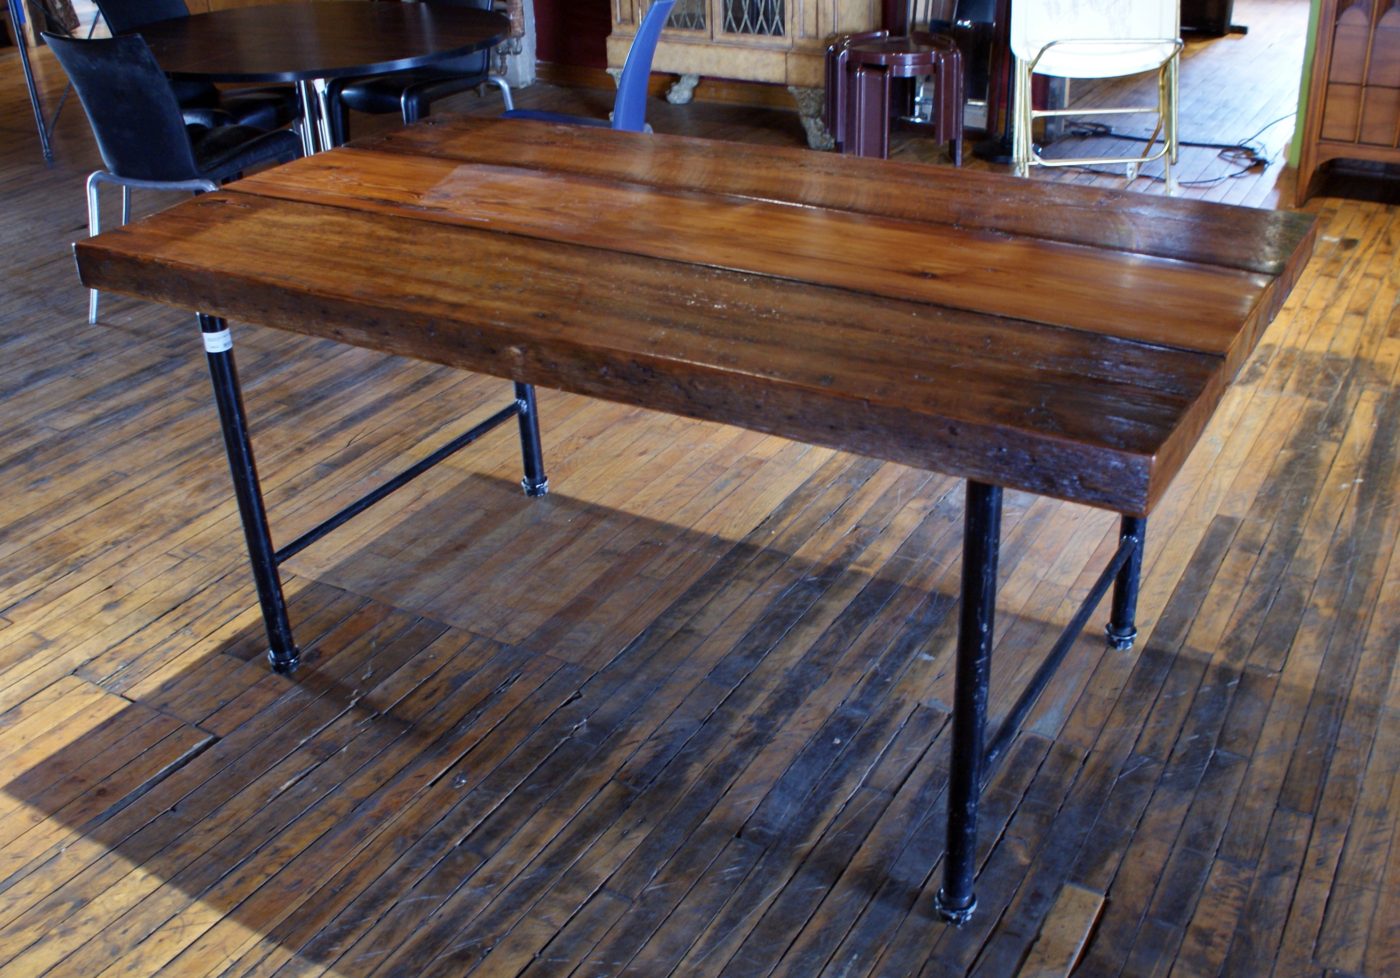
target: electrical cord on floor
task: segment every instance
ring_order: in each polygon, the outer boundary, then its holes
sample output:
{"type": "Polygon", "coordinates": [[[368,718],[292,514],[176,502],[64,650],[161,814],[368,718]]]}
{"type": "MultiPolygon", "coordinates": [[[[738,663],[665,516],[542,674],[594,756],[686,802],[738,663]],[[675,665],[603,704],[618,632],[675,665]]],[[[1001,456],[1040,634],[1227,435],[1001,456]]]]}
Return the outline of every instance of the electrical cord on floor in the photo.
{"type": "MultiPolygon", "coordinates": [[[[1254,171],[1265,169],[1277,159],[1277,154],[1267,155],[1264,146],[1256,140],[1271,127],[1295,117],[1297,112],[1291,112],[1268,123],[1242,141],[1231,144],[1178,140],[1178,146],[1185,147],[1216,149],[1220,158],[1239,167],[1234,171],[1217,177],[1180,182],[1181,186],[1210,186],[1243,176],[1254,171]]],[[[1066,131],[1065,135],[1087,138],[1110,138],[1147,143],[1152,137],[1120,132],[1100,123],[1081,121],[1066,131]]],[[[1122,176],[1116,172],[1087,166],[1073,168],[1105,176],[1122,176]]],[[[1165,178],[1153,175],[1141,175],[1155,182],[1165,182],[1165,178]]]]}

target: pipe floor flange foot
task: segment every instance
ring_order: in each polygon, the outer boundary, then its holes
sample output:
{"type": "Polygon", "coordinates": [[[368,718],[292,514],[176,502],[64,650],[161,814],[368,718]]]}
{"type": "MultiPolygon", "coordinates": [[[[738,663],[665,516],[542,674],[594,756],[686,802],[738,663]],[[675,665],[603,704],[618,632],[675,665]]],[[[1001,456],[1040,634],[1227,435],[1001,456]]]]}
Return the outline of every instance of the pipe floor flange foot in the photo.
{"type": "Polygon", "coordinates": [[[280,656],[271,649],[267,654],[268,661],[272,669],[277,673],[283,675],[290,675],[300,666],[300,655],[299,650],[295,650],[288,656],[280,656]]]}
{"type": "Polygon", "coordinates": [[[974,896],[965,907],[959,908],[953,907],[947,904],[941,887],[937,892],[934,899],[935,910],[943,920],[956,926],[960,926],[970,920],[976,910],[977,902],[974,896]]]}
{"type": "Polygon", "coordinates": [[[1126,629],[1117,629],[1111,624],[1105,628],[1108,643],[1110,647],[1118,651],[1127,651],[1132,649],[1138,636],[1138,631],[1134,626],[1126,629]]]}

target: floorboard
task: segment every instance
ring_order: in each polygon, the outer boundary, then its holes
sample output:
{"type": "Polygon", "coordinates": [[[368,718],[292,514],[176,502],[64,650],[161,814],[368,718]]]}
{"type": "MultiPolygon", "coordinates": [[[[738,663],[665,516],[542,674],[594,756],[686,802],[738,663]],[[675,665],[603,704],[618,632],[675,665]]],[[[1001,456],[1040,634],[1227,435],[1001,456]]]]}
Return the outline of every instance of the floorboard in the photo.
{"type": "MultiPolygon", "coordinates": [[[[44,166],[14,52],[0,51],[0,500],[0,976],[744,976],[1389,976],[1400,973],[1400,503],[1400,326],[1394,206],[1342,196],[1317,197],[1318,252],[1151,521],[1137,650],[1119,654],[1086,633],[1037,706],[986,794],[978,915],[960,930],[936,921],[963,490],[951,479],[757,434],[541,391],[550,496],[523,498],[511,438],[493,434],[286,564],[287,593],[306,663],[294,681],[270,674],[197,340],[187,316],[110,295],[90,328],[68,245],[84,229],[82,179],[98,160],[78,105],[65,108],[44,166]]],[[[498,381],[236,323],[242,374],[276,537],[284,542],[488,414],[509,395],[498,381]]],[[[1181,75],[1185,141],[1252,145],[1255,157],[1188,144],[1178,169],[1186,196],[1261,207],[1292,201],[1293,172],[1286,164],[1308,10],[1303,0],[1236,0],[1249,34],[1189,41],[1181,75]]],[[[1007,710],[1116,543],[1113,515],[1008,493],[992,712],[1007,710]]],[[[656,131],[799,146],[803,132],[794,111],[703,99],[649,107],[656,131]]],[[[522,106],[603,114],[610,93],[541,83],[517,94],[522,106]]],[[[909,128],[892,139],[897,158],[948,166],[946,150],[909,128]]],[[[1032,178],[1120,186],[1125,179],[1096,169],[1037,171],[1032,178]]],[[[50,107],[64,84],[51,57],[34,59],[50,107]]],[[[493,113],[496,97],[464,94],[438,110],[493,113]]],[[[1081,86],[1082,105],[1122,95],[1123,88],[1081,86]]],[[[1163,193],[1157,165],[1131,189],[1163,193]]],[[[355,132],[378,131],[393,120],[355,116],[355,132]]],[[[171,199],[138,193],[138,215],[171,199]]]]}

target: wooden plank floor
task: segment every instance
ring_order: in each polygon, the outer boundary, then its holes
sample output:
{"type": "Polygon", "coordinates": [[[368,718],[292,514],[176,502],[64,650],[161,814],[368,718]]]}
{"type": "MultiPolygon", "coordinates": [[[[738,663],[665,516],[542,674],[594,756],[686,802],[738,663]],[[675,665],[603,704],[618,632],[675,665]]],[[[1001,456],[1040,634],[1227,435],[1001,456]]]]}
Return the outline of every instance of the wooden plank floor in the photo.
{"type": "MultiPolygon", "coordinates": [[[[541,392],[551,496],[525,500],[509,435],[495,435],[290,562],[286,579],[306,665],[294,681],[269,674],[196,334],[189,316],[108,296],[100,328],[88,327],[67,244],[84,228],[82,179],[97,157],[75,104],[61,117],[53,167],[42,164],[14,54],[0,52],[0,738],[0,974],[19,976],[971,976],[1060,975],[1397,976],[1400,968],[1400,559],[1398,213],[1382,204],[1318,197],[1318,254],[1151,523],[1139,648],[1113,654],[1093,634],[1080,639],[986,794],[978,916],[962,930],[935,921],[962,494],[951,479],[745,432],[541,392]]],[[[486,413],[507,395],[501,383],[238,324],[240,364],[277,536],[284,540],[486,413]]],[[[992,712],[1006,709],[1114,545],[1112,515],[1009,493],[992,712]]],[[[1183,73],[1183,129],[1196,142],[1234,142],[1293,109],[1306,3],[1237,0],[1250,35],[1191,44],[1183,73]]],[[[655,105],[657,130],[796,144],[801,135],[793,113],[710,103],[655,105]]],[[[1185,150],[1182,167],[1190,195],[1268,206],[1292,195],[1282,161],[1233,179],[1213,150],[1185,150]]],[[[520,103],[605,112],[608,93],[536,86],[520,103]]],[[[63,80],[44,53],[36,60],[51,107],[63,80]]],[[[902,134],[899,154],[938,161],[942,151],[902,134]]],[[[1287,120],[1260,137],[1273,154],[1289,137],[1287,120]]],[[[1070,171],[1034,179],[1108,180],[1070,171]]]]}

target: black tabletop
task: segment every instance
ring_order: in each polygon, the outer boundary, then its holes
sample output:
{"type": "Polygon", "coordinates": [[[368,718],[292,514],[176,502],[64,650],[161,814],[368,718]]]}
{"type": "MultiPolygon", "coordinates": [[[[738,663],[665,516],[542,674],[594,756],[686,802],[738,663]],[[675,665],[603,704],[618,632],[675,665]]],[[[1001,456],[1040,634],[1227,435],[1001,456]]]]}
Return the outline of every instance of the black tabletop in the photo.
{"type": "Polygon", "coordinates": [[[466,7],[426,3],[346,2],[303,2],[226,9],[144,25],[141,31],[166,74],[178,78],[234,82],[289,82],[369,74],[424,66],[435,61],[492,46],[509,36],[509,19],[499,14],[466,7]]]}

